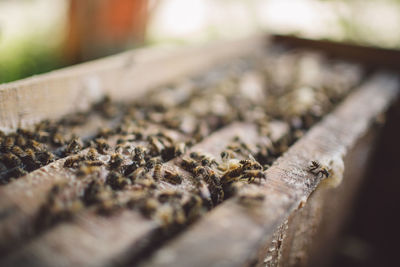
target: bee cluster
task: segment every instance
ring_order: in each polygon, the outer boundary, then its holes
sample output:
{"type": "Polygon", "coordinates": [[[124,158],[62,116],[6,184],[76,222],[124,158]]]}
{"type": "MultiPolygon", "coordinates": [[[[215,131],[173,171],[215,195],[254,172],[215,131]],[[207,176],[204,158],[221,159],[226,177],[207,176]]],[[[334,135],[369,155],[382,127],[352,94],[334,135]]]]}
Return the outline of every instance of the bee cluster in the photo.
{"type": "MultiPolygon", "coordinates": [[[[226,199],[246,190],[241,190],[249,184],[257,185],[264,182],[266,169],[316,122],[325,114],[356,85],[361,81],[361,72],[357,66],[329,60],[319,55],[303,51],[287,52],[277,48],[266,54],[249,56],[222,65],[199,77],[180,81],[165,87],[150,91],[146,96],[132,103],[116,103],[107,97],[86,112],[71,115],[59,121],[47,121],[40,123],[30,130],[21,128],[15,133],[8,134],[0,133],[0,182],[4,184],[57,160],[65,158],[64,167],[74,173],[77,179],[83,182],[82,190],[71,197],[65,197],[70,189],[68,184],[56,184],[50,191],[37,216],[38,229],[63,220],[73,218],[73,214],[83,209],[89,209],[103,215],[109,216],[122,209],[137,210],[146,217],[159,221],[166,228],[190,223],[226,199]],[[213,133],[237,121],[256,125],[259,137],[269,137],[268,142],[263,141],[245,142],[239,136],[229,141],[223,150],[208,153],[191,148],[213,133]],[[103,127],[85,134],[85,125],[94,117],[100,117],[103,127]],[[272,121],[278,121],[289,130],[276,138],[271,128],[272,121]]],[[[250,192],[238,194],[242,203],[262,201],[263,196],[250,192]]],[[[325,170],[314,164],[309,170],[318,175],[326,175],[325,170]]]]}

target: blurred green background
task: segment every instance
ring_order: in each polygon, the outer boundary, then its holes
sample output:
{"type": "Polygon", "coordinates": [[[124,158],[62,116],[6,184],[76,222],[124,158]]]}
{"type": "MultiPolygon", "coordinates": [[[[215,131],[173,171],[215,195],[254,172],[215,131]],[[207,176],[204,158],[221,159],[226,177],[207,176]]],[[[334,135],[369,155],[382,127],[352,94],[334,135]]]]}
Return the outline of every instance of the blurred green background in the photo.
{"type": "Polygon", "coordinates": [[[246,1],[232,0],[190,0],[88,0],[84,1],[74,0],[0,0],[0,83],[8,82],[84,61],[112,54],[138,46],[176,46],[227,38],[237,38],[262,31],[278,33],[295,34],[306,37],[319,38],[392,48],[400,48],[400,0],[250,0],[246,1]]]}

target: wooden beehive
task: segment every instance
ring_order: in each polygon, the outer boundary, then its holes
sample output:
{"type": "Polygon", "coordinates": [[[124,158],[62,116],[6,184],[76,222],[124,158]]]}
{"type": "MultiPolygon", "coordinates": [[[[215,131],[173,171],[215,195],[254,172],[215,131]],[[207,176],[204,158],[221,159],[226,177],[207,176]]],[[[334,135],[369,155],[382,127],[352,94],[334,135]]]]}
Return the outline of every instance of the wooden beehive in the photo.
{"type": "MultiPolygon", "coordinates": [[[[37,235],[29,234],[28,225],[55,180],[69,179],[74,182],[77,178],[61,168],[66,159],[60,159],[0,188],[0,233],[2,237],[0,243],[1,264],[5,266],[73,266],[102,266],[139,264],[143,266],[236,266],[251,265],[284,266],[317,264],[323,262],[346,214],[354,193],[359,185],[378,129],[377,122],[397,97],[399,82],[396,75],[381,68],[395,66],[398,53],[366,48],[355,57],[353,51],[360,51],[358,47],[323,43],[287,37],[276,37],[277,41],[323,49],[329,53],[375,67],[371,72],[351,94],[320,122],[315,125],[266,171],[266,181],[259,186],[259,192],[264,196],[256,206],[249,208],[234,197],[226,200],[190,226],[177,234],[164,235],[159,225],[143,218],[135,212],[123,211],[116,216],[102,217],[85,211],[71,222],[61,223],[37,235]],[[316,160],[328,161],[331,169],[330,177],[335,183],[322,181],[322,176],[308,172],[310,162],[316,160]],[[383,62],[376,59],[376,55],[390,55],[389,59],[383,62]]],[[[199,48],[187,48],[176,51],[167,51],[148,49],[126,53],[20,81],[0,86],[0,128],[5,131],[12,131],[19,127],[25,127],[45,119],[56,119],[78,110],[86,109],[106,93],[114,99],[127,101],[140,98],[150,89],[196,73],[200,73],[221,62],[268,48],[272,38],[258,37],[228,43],[224,42],[199,48]]],[[[218,154],[231,137],[238,136],[251,142],[258,138],[253,125],[240,122],[234,122],[212,133],[188,152],[199,149],[218,154]]]]}

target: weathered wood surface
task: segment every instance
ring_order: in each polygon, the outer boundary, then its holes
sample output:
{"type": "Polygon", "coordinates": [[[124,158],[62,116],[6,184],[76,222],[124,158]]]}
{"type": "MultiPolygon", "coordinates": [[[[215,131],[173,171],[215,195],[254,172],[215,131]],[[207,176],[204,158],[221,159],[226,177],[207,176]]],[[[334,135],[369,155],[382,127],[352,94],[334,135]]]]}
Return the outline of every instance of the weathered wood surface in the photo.
{"type": "MultiPolygon", "coordinates": [[[[78,179],[75,172],[68,168],[64,168],[64,162],[75,155],[67,157],[60,159],[34,171],[21,178],[16,180],[5,186],[0,187],[0,255],[5,254],[14,249],[21,243],[35,236],[35,222],[36,216],[40,208],[47,200],[48,193],[55,184],[60,184],[67,183],[69,187],[69,197],[71,198],[82,193],[82,191],[91,179],[78,179]]],[[[183,140],[185,138],[182,134],[169,130],[164,129],[171,137],[183,140]]],[[[152,125],[146,131],[147,134],[156,133],[162,129],[160,126],[152,125]]],[[[114,149],[118,137],[112,136],[108,141],[114,149]]],[[[80,151],[78,155],[87,155],[88,149],[80,151]]],[[[105,169],[101,174],[99,179],[105,179],[106,174],[105,169]]],[[[108,160],[110,156],[104,156],[104,161],[108,160]]],[[[131,145],[138,145],[134,141],[131,145]]]]}
{"type": "Polygon", "coordinates": [[[105,94],[110,94],[115,100],[133,100],[148,90],[176,79],[200,72],[228,58],[237,57],[251,53],[265,46],[267,38],[263,35],[238,41],[222,42],[200,47],[187,47],[172,51],[161,49],[156,50],[151,48],[126,52],[121,54],[44,74],[18,81],[0,85],[0,130],[6,131],[14,130],[18,127],[25,127],[44,119],[58,118],[68,113],[86,109],[94,102],[98,100],[105,94]]]}
{"type": "Polygon", "coordinates": [[[345,169],[344,170],[342,183],[337,188],[331,188],[322,186],[312,193],[303,207],[294,211],[277,229],[273,235],[272,241],[267,243],[260,251],[257,258],[254,262],[254,266],[328,266],[337,241],[341,227],[352,211],[352,205],[353,201],[356,197],[364,176],[368,170],[368,164],[371,153],[374,148],[374,142],[377,136],[377,129],[370,129],[366,135],[359,139],[354,147],[348,152],[344,158],[345,169]]]}
{"type": "MultiPolygon", "coordinates": [[[[76,220],[70,223],[64,223],[49,230],[36,238],[5,259],[1,264],[16,266],[25,266],[28,262],[30,266],[71,266],[75,265],[86,266],[106,266],[139,258],[144,251],[149,250],[151,245],[159,240],[162,226],[159,222],[145,219],[135,211],[126,211],[108,218],[97,215],[90,211],[85,211],[78,215],[76,220]]],[[[257,129],[254,125],[246,123],[234,123],[223,128],[191,148],[186,155],[193,151],[204,151],[217,158],[234,137],[238,137],[248,144],[252,145],[263,140],[268,143],[268,138],[259,136],[257,129]]],[[[3,237],[8,232],[17,232],[23,230],[20,226],[33,221],[29,214],[37,209],[44,199],[32,200],[30,204],[25,201],[18,201],[18,208],[14,213],[3,232],[3,237]],[[23,209],[28,209],[29,213],[25,214],[23,209]]],[[[54,170],[48,175],[40,176],[24,177],[18,181],[26,180],[27,184],[33,179],[48,181],[55,176],[73,180],[76,178],[64,175],[67,171],[60,167],[54,170]]],[[[273,134],[278,138],[286,134],[288,129],[283,130],[279,123],[272,123],[271,130],[277,132],[273,134]]],[[[179,186],[187,190],[191,188],[190,177],[179,186]]],[[[7,235],[4,241],[9,243],[13,240],[18,243],[18,234],[11,239],[7,235]]],[[[180,169],[174,163],[176,158],[167,163],[172,168],[180,169]]],[[[18,198],[12,199],[15,203],[18,198]]],[[[45,189],[49,190],[47,184],[45,189]]]]}
{"type": "Polygon", "coordinates": [[[306,135],[290,148],[267,172],[267,183],[261,187],[260,191],[265,195],[264,201],[250,209],[241,205],[235,198],[228,201],[214,210],[206,217],[174,240],[168,243],[154,254],[148,261],[141,266],[242,266],[257,258],[257,254],[264,244],[272,241],[273,235],[279,225],[283,224],[294,211],[307,204],[307,200],[310,195],[318,186],[327,187],[338,186],[343,176],[344,167],[343,159],[361,136],[365,134],[376,117],[387,109],[398,93],[399,82],[397,76],[382,73],[374,76],[356,91],[349,96],[337,109],[309,131],[306,135]],[[321,183],[321,179],[307,171],[311,160],[317,160],[332,167],[331,177],[321,183]]]}

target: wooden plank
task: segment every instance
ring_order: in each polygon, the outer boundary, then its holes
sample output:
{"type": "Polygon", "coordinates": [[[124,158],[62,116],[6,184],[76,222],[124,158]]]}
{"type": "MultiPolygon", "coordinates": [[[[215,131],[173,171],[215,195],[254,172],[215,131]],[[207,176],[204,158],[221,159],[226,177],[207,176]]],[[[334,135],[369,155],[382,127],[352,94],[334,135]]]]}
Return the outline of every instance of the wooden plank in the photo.
{"type": "Polygon", "coordinates": [[[64,224],[58,226],[49,232],[40,237],[39,241],[33,241],[26,247],[2,261],[0,261],[0,264],[6,266],[36,266],[95,266],[112,265],[123,259],[119,257],[121,251],[131,251],[135,254],[134,248],[140,250],[142,245],[150,238],[157,237],[159,226],[156,222],[146,219],[139,214],[131,211],[124,211],[117,216],[107,217],[100,216],[90,213],[80,215],[76,223],[64,224]]]}
{"type": "Polygon", "coordinates": [[[342,183],[337,188],[320,187],[310,195],[305,206],[291,213],[287,220],[274,234],[273,241],[268,244],[260,253],[256,266],[327,266],[330,261],[334,246],[340,237],[339,233],[343,224],[349,217],[353,210],[353,201],[356,197],[364,176],[368,170],[369,158],[374,149],[374,142],[377,136],[377,128],[371,127],[367,134],[361,137],[351,149],[346,154],[344,161],[345,166],[342,183]]]}
{"type": "Polygon", "coordinates": [[[200,47],[187,47],[170,51],[150,48],[137,51],[130,51],[114,56],[32,77],[18,81],[0,85],[0,130],[5,131],[14,130],[18,127],[26,127],[44,119],[53,119],[78,110],[85,110],[94,102],[99,100],[105,94],[110,94],[114,99],[126,101],[134,99],[150,89],[159,86],[177,78],[197,73],[227,59],[251,53],[264,47],[267,39],[263,36],[257,36],[237,41],[222,42],[200,47]]]}
{"type": "MultiPolygon", "coordinates": [[[[159,222],[144,219],[134,211],[130,211],[131,215],[126,212],[114,215],[108,223],[104,218],[88,210],[77,216],[76,220],[72,223],[64,223],[47,232],[6,259],[3,264],[14,265],[23,265],[28,262],[33,266],[70,266],[74,265],[95,266],[105,266],[117,262],[125,262],[129,260],[140,258],[142,253],[149,250],[155,242],[163,238],[161,231],[163,227],[159,222]],[[127,224],[139,228],[141,232],[125,227],[127,224]],[[112,243],[112,249],[106,250],[110,243],[112,243]]],[[[267,137],[260,137],[257,129],[254,125],[246,123],[234,123],[214,133],[203,141],[193,147],[187,152],[186,156],[192,152],[202,150],[217,158],[234,137],[238,136],[247,144],[254,144],[267,137]]],[[[276,129],[282,136],[286,133],[278,122],[276,129]]],[[[182,183],[181,187],[187,190],[191,183],[182,183]]]]}
{"type": "Polygon", "coordinates": [[[272,35],[271,38],[274,43],[287,45],[293,48],[299,48],[312,49],[316,51],[318,50],[332,56],[350,61],[355,61],[374,67],[388,68],[396,70],[400,70],[400,52],[399,50],[362,46],[349,43],[342,43],[324,40],[316,40],[284,35],[280,35],[272,35]]]}
{"type": "Polygon", "coordinates": [[[380,113],[385,111],[398,94],[399,82],[396,76],[384,73],[380,73],[373,76],[358,90],[350,95],[337,109],[314,127],[301,139],[288,150],[267,172],[267,183],[258,189],[264,195],[265,199],[250,207],[244,205],[236,198],[229,200],[214,210],[210,214],[174,240],[168,243],[140,266],[242,266],[257,257],[257,253],[265,243],[270,242],[276,229],[297,209],[305,205],[308,198],[321,182],[321,177],[307,171],[312,160],[318,160],[332,167],[330,178],[321,183],[331,187],[336,183],[340,183],[343,173],[343,158],[361,136],[366,133],[374,120],[380,113]],[[285,188],[284,193],[280,188],[285,188]]]}
{"type": "MultiPolygon", "coordinates": [[[[37,214],[40,208],[47,200],[47,196],[51,188],[56,184],[68,183],[69,189],[69,198],[80,194],[91,180],[78,178],[77,179],[76,172],[68,168],[64,168],[64,162],[70,158],[77,155],[72,155],[49,164],[26,175],[5,186],[0,187],[0,224],[0,255],[8,252],[16,248],[22,242],[33,237],[38,234],[35,228],[35,222],[37,214]]],[[[142,132],[145,135],[156,134],[162,129],[170,136],[175,139],[185,140],[186,137],[179,133],[165,129],[157,125],[150,124],[148,128],[142,132]]],[[[111,149],[115,148],[118,136],[113,136],[108,139],[111,149]]],[[[104,170],[99,174],[99,179],[105,179],[108,171],[104,170]]],[[[86,155],[89,149],[86,149],[78,153],[78,155],[86,155]]],[[[105,155],[102,157],[104,162],[108,161],[109,157],[105,155]]],[[[132,145],[138,145],[144,142],[131,142],[132,145]]]]}

